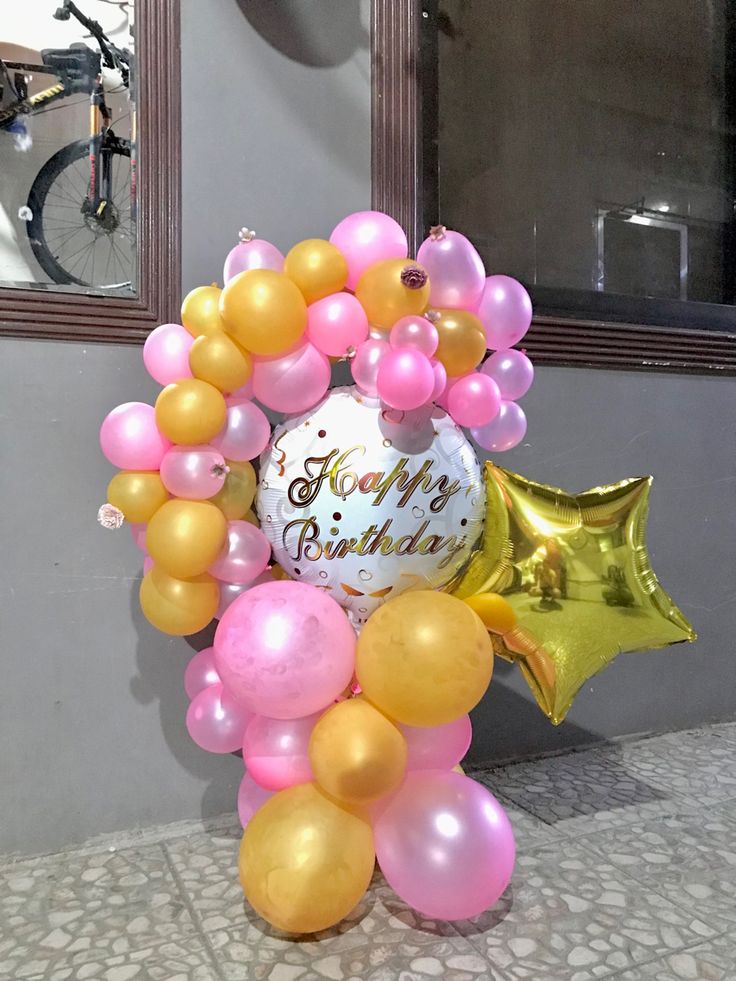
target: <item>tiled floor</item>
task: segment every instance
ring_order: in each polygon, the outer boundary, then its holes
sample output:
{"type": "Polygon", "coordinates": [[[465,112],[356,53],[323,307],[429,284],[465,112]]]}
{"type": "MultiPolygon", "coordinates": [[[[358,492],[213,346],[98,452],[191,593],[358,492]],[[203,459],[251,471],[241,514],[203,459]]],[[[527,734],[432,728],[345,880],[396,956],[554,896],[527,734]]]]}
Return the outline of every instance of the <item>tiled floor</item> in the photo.
{"type": "Polygon", "coordinates": [[[267,981],[427,981],[438,978],[448,981],[593,981],[604,978],[634,981],[736,981],[736,724],[664,736],[474,773],[505,801],[517,834],[518,863],[511,887],[495,908],[473,921],[450,924],[427,921],[398,901],[377,872],[369,895],[339,928],[303,940],[286,937],[263,922],[244,904],[236,875],[238,829],[232,821],[208,828],[166,827],[106,849],[86,849],[0,867],[0,979],[119,981],[138,979],[205,981],[260,979],[267,981]]]}

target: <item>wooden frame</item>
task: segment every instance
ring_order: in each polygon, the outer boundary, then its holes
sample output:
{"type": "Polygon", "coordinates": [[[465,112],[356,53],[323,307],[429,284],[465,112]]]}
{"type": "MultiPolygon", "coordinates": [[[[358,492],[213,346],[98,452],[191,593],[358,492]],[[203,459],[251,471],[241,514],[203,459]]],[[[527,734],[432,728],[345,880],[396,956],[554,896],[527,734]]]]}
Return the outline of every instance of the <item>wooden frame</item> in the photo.
{"type": "Polygon", "coordinates": [[[180,227],[181,205],[180,178],[180,61],[179,0],[136,0],[136,55],[139,68],[137,107],[139,118],[138,271],[138,297],[130,298],[0,287],[0,332],[12,336],[139,343],[156,324],[177,320],[180,303],[180,227]]]}
{"type": "MultiPolygon", "coordinates": [[[[436,92],[432,86],[423,86],[422,65],[427,53],[424,28],[434,15],[432,6],[417,0],[372,0],[372,207],[390,213],[408,232],[412,254],[425,235],[423,215],[437,209],[422,161],[429,155],[422,121],[424,113],[436,110],[436,92]]],[[[736,315],[733,331],[675,328],[537,315],[523,344],[537,363],[681,372],[736,374],[736,315]]]]}

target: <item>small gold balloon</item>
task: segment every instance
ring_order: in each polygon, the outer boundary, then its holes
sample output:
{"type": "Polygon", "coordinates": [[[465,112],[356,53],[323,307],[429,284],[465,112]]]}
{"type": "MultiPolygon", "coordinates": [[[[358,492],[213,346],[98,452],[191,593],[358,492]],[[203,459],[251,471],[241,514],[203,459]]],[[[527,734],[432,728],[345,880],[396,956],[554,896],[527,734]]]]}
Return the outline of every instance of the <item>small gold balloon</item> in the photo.
{"type": "Polygon", "coordinates": [[[222,290],[214,285],[197,287],[188,293],[183,302],[181,309],[181,320],[184,327],[195,337],[221,332],[224,327],[220,316],[219,305],[222,290]]]}
{"type": "Polygon", "coordinates": [[[337,247],[323,239],[308,239],[296,244],[285,257],[284,272],[297,286],[308,304],[342,290],[347,280],[348,270],[346,259],[337,247]]]}
{"type": "Polygon", "coordinates": [[[439,316],[433,321],[439,336],[439,343],[434,357],[443,364],[448,376],[460,376],[472,371],[481,361],[487,349],[487,340],[481,321],[473,314],[467,311],[458,309],[442,309],[438,311],[439,316]]]}
{"type": "Polygon", "coordinates": [[[224,546],[227,534],[227,521],[222,511],[208,501],[195,501],[172,499],[160,507],[150,520],[146,534],[146,547],[155,564],[170,575],[178,578],[185,579],[204,573],[217,558],[224,546]]]}
{"type": "Polygon", "coordinates": [[[298,287],[284,274],[264,269],[255,269],[242,272],[229,281],[222,292],[220,310],[226,329],[241,346],[259,356],[274,356],[282,353],[296,345],[305,331],[307,319],[306,304],[298,287]]]}
{"type": "Polygon", "coordinates": [[[250,509],[249,509],[243,517],[242,520],[243,520],[255,526],[256,527],[260,527],[260,523],[255,513],[250,509]]]}
{"type": "Polygon", "coordinates": [[[165,387],[159,395],[155,404],[155,418],[157,426],[161,433],[173,442],[182,445],[195,445],[207,442],[219,433],[225,424],[227,415],[227,407],[222,394],[217,388],[207,382],[195,378],[181,380],[165,387]]]}
{"type": "Polygon", "coordinates": [[[496,593],[490,592],[467,597],[463,600],[477,613],[486,628],[491,632],[502,635],[507,633],[515,626],[517,619],[513,608],[508,601],[496,593]]]}
{"type": "Polygon", "coordinates": [[[264,803],[250,820],[243,837],[239,857],[240,880],[247,900],[260,916],[279,929],[292,933],[311,933],[328,928],[341,920],[357,905],[370,883],[375,862],[372,832],[368,823],[331,800],[313,784],[302,784],[279,792],[264,803]]]}
{"type": "Polygon", "coordinates": [[[355,295],[362,305],[371,325],[388,331],[396,321],[405,316],[423,314],[427,308],[430,290],[429,281],[425,270],[409,259],[388,259],[374,263],[362,274],[356,286],[355,295]]]}
{"type": "Polygon", "coordinates": [[[143,578],[140,589],[140,602],[143,613],[151,624],[162,632],[177,636],[190,635],[203,629],[212,621],[219,604],[219,586],[217,580],[206,574],[183,580],[171,576],[155,565],[143,578]]]}
{"type": "MultiPolygon", "coordinates": [[[[222,488],[209,501],[221,509],[227,520],[251,520],[248,516],[255,496],[257,480],[254,468],[250,462],[226,461],[229,470],[222,488]]],[[[254,514],[252,523],[258,524],[254,514]]]]}
{"type": "Polygon", "coordinates": [[[460,764],[456,764],[452,769],[452,771],[457,773],[461,775],[465,775],[465,772],[463,768],[460,764]]]}
{"type": "Polygon", "coordinates": [[[107,501],[118,508],[129,522],[145,524],[168,499],[169,495],[157,472],[140,472],[124,471],[114,475],[107,488],[107,501]]]}
{"type": "Polygon", "coordinates": [[[253,364],[251,356],[237,345],[232,339],[223,332],[200,336],[194,342],[190,350],[189,359],[190,368],[195,377],[209,383],[223,392],[232,392],[246,384],[252,374],[253,364]]]}
{"type": "Polygon", "coordinates": [[[312,732],[309,747],[309,757],[315,780],[329,795],[353,804],[363,804],[381,797],[398,787],[405,775],[407,756],[406,741],[395,725],[364,699],[354,698],[336,704],[319,719],[312,732]]]}

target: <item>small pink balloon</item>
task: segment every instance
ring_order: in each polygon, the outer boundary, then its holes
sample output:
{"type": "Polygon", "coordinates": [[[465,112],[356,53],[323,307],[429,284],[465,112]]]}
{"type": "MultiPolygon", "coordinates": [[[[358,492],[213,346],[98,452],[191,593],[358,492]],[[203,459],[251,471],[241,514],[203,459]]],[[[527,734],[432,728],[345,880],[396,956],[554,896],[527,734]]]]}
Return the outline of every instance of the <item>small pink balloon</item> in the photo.
{"type": "Polygon", "coordinates": [[[508,400],[516,400],[525,395],[531,386],[534,378],[534,369],[531,361],[523,352],[512,348],[512,349],[497,351],[488,358],[480,370],[495,381],[498,386],[502,398],[508,400]]]}
{"type": "Polygon", "coordinates": [[[413,348],[429,358],[436,352],[439,341],[439,335],[433,323],[424,317],[418,316],[406,316],[398,320],[391,329],[389,336],[389,341],[392,348],[399,348],[406,347],[413,348]]]}
{"type": "Polygon", "coordinates": [[[137,402],[129,402],[121,405],[112,410],[103,421],[100,432],[100,443],[103,454],[115,466],[125,470],[151,471],[159,469],[162,458],[172,445],[159,431],[156,425],[154,408],[148,404],[137,402]]]}
{"type": "Polygon", "coordinates": [[[295,719],[273,719],[262,716],[255,716],[246,729],[243,744],[243,757],[248,771],[254,780],[262,787],[272,791],[280,790],[297,784],[311,781],[313,776],[308,754],[309,741],[313,728],[322,713],[318,712],[309,716],[295,719]]]}
{"type": "Polygon", "coordinates": [[[271,434],[270,423],[261,409],[251,401],[231,398],[228,402],[227,417],[225,425],[218,435],[211,440],[212,446],[227,459],[239,462],[251,460],[259,456],[268,443],[271,434]]]}
{"type": "Polygon", "coordinates": [[[184,685],[186,693],[190,700],[196,697],[200,692],[209,687],[218,684],[222,684],[214,664],[214,649],[209,647],[195,654],[190,660],[184,672],[184,685]]]}
{"type": "Polygon", "coordinates": [[[459,232],[444,229],[440,225],[440,230],[436,235],[431,234],[421,245],[417,253],[417,262],[424,267],[429,275],[430,289],[429,303],[434,307],[474,309],[480,299],[485,283],[485,269],[479,254],[470,241],[459,232]]]}
{"type": "Polygon", "coordinates": [[[241,401],[251,401],[255,397],[253,388],[252,375],[247,382],[238,389],[226,396],[226,402],[228,406],[241,401]]]}
{"type": "Polygon", "coordinates": [[[168,491],[176,497],[193,500],[204,500],[212,497],[223,487],[226,477],[226,462],[220,451],[209,445],[197,446],[173,446],[164,456],[161,462],[160,471],[161,480],[168,491]]]}
{"type": "Polygon", "coordinates": [[[189,353],[195,338],[180,324],[167,323],[156,328],[147,336],[143,349],[143,360],[148,373],[160,384],[165,386],[182,379],[191,378],[192,374],[189,364],[189,353]]]}
{"type": "Polygon", "coordinates": [[[522,408],[512,401],[502,400],[498,414],[491,422],[483,426],[471,428],[471,435],[478,445],[491,452],[498,452],[508,450],[519,444],[526,434],[527,422],[525,414],[522,408]]]}
{"type": "Polygon", "coordinates": [[[528,293],[521,283],[510,277],[503,275],[494,275],[487,278],[477,309],[477,314],[485,329],[488,347],[493,350],[503,350],[511,347],[522,339],[528,330],[532,319],[532,304],[528,293]]]}
{"type": "Polygon", "coordinates": [[[255,782],[246,770],[241,781],[238,792],[237,803],[239,818],[244,830],[253,816],[266,800],[273,796],[273,792],[266,790],[255,782]]]}
{"type": "Polygon", "coordinates": [[[144,558],[143,567],[143,574],[145,575],[152,569],[154,565],[154,561],[150,556],[146,555],[144,558]]]}
{"type": "Polygon", "coordinates": [[[201,748],[212,753],[226,753],[233,752],[241,747],[246,726],[252,717],[250,713],[229,694],[222,684],[214,684],[200,691],[191,702],[186,715],[186,724],[190,737],[201,748]]]}
{"type": "Polygon", "coordinates": [[[229,282],[232,278],[242,272],[253,269],[268,269],[282,273],[285,260],[283,254],[272,244],[265,240],[255,238],[250,241],[238,243],[228,254],[224,263],[223,278],[225,283],[229,282]]]}
{"type": "Polygon", "coordinates": [[[436,400],[438,405],[439,405],[447,411],[447,408],[450,392],[461,376],[450,376],[449,378],[446,374],[446,381],[444,389],[436,400]]]}
{"type": "Polygon", "coordinates": [[[325,394],[329,385],[331,373],[330,361],[310,342],[283,356],[272,359],[258,359],[254,361],[253,382],[256,398],[264,405],[276,411],[291,414],[300,413],[314,406],[325,394]]]}
{"type": "Polygon", "coordinates": [[[410,770],[427,769],[450,770],[459,763],[465,755],[470,745],[472,737],[472,727],[469,715],[464,715],[449,723],[434,727],[413,727],[402,725],[398,726],[406,741],[408,753],[406,766],[410,770]]]}
{"type": "Polygon", "coordinates": [[[368,336],[369,328],[367,316],[360,302],[351,294],[343,292],[330,295],[311,304],[308,309],[307,337],[314,346],[325,355],[333,357],[342,357],[358,347],[368,336]]]}
{"type": "Polygon", "coordinates": [[[435,376],[428,358],[415,349],[409,348],[391,349],[381,361],[378,369],[376,383],[378,395],[384,403],[393,408],[401,410],[412,410],[429,402],[435,386],[435,376]]]}
{"type": "Polygon", "coordinates": [[[370,338],[360,345],[350,365],[352,377],[360,389],[368,395],[377,396],[377,387],[376,387],[378,368],[382,360],[390,351],[390,345],[384,340],[376,338],[370,338]]]}
{"type": "Polygon", "coordinates": [[[434,386],[430,400],[439,404],[439,400],[445,391],[447,384],[447,377],[446,370],[441,362],[433,360],[431,361],[434,378],[434,386]]]}
{"type": "Polygon", "coordinates": [[[260,529],[249,522],[241,520],[228,521],[228,535],[223,551],[209,569],[209,573],[222,581],[232,583],[250,583],[266,569],[270,557],[271,549],[269,541],[260,529]]]}
{"type": "Polygon", "coordinates": [[[472,372],[457,379],[447,395],[447,410],[457,424],[466,427],[487,425],[499,413],[501,398],[498,387],[492,378],[479,372],[472,372]]]}
{"type": "Polygon", "coordinates": [[[232,583],[220,581],[220,600],[215,617],[219,621],[232,603],[241,595],[249,589],[264,582],[269,582],[274,581],[273,576],[270,569],[266,569],[263,573],[250,583],[232,583]]]}
{"type": "Polygon", "coordinates": [[[400,225],[391,217],[383,213],[375,211],[364,211],[351,214],[337,224],[330,237],[330,242],[342,252],[348,265],[347,289],[354,290],[359,278],[365,269],[381,260],[396,258],[404,258],[408,256],[408,244],[406,236],[400,225]]]}
{"type": "Polygon", "coordinates": [[[131,536],[136,547],[146,554],[147,551],[146,539],[147,529],[147,524],[143,523],[131,523],[129,527],[130,527],[131,536]]]}

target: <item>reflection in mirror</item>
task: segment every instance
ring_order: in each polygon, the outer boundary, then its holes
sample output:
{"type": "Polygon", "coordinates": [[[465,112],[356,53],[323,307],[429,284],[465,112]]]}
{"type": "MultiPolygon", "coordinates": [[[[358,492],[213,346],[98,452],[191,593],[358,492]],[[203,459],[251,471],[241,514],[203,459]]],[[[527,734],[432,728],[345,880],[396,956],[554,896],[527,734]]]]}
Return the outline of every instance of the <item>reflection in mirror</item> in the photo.
{"type": "Polygon", "coordinates": [[[136,125],[134,87],[133,0],[80,0],[79,6],[70,0],[4,0],[0,34],[0,287],[18,287],[136,297],[136,125]]]}

